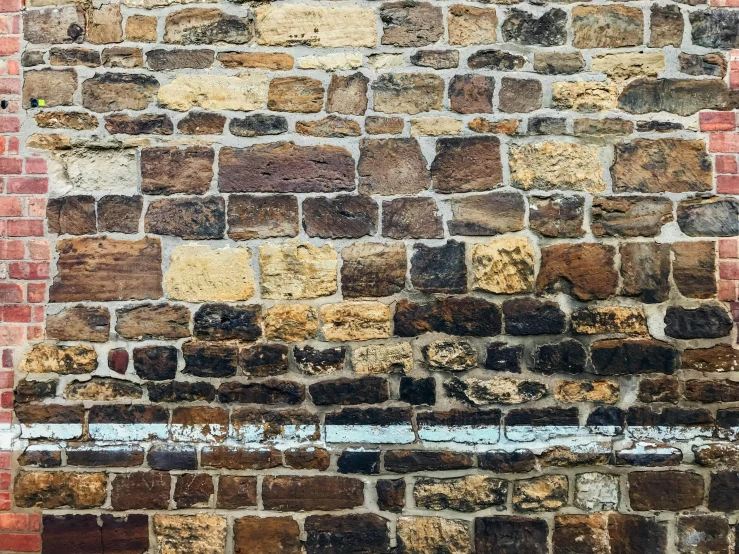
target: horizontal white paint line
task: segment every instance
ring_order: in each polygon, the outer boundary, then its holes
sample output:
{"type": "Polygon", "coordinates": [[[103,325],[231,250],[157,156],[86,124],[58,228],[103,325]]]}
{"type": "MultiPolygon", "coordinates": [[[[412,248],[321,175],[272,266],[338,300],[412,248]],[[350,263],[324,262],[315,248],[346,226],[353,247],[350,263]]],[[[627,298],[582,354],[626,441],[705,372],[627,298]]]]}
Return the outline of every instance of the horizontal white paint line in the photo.
{"type": "Polygon", "coordinates": [[[229,436],[239,441],[251,443],[267,442],[302,441],[311,442],[316,435],[319,426],[313,424],[299,425],[284,425],[280,427],[282,431],[280,435],[269,439],[265,438],[264,426],[253,424],[241,425],[235,428],[232,424],[229,436]]]}
{"type": "Polygon", "coordinates": [[[346,425],[326,424],[325,429],[326,443],[355,443],[378,444],[406,444],[414,442],[416,438],[411,425],[409,424],[385,425],[346,425]]]}
{"type": "Polygon", "coordinates": [[[135,423],[125,424],[103,423],[89,423],[89,433],[90,437],[96,440],[109,441],[132,441],[158,439],[164,440],[169,438],[169,426],[165,423],[135,423]]]}
{"type": "Polygon", "coordinates": [[[517,442],[523,442],[542,441],[560,437],[566,437],[582,435],[590,435],[589,431],[585,428],[578,426],[541,426],[520,425],[516,426],[507,426],[505,430],[505,434],[508,439],[517,442]]]}
{"type": "Polygon", "coordinates": [[[714,427],[680,426],[631,426],[626,429],[626,436],[635,440],[654,440],[664,442],[672,440],[679,441],[685,441],[694,440],[698,438],[708,438],[713,437],[714,427]]]}
{"type": "Polygon", "coordinates": [[[420,424],[418,434],[420,440],[431,442],[449,442],[467,444],[494,444],[500,441],[500,426],[484,426],[462,425],[455,426],[447,425],[426,425],[420,424]]]}
{"type": "Polygon", "coordinates": [[[717,436],[722,439],[733,441],[739,440],[739,426],[735,426],[731,427],[719,427],[717,430],[717,436]]]}
{"type": "Polygon", "coordinates": [[[29,439],[44,438],[60,440],[68,440],[80,438],[83,432],[83,426],[79,423],[35,423],[31,424],[20,424],[20,437],[23,439],[29,439]]]}

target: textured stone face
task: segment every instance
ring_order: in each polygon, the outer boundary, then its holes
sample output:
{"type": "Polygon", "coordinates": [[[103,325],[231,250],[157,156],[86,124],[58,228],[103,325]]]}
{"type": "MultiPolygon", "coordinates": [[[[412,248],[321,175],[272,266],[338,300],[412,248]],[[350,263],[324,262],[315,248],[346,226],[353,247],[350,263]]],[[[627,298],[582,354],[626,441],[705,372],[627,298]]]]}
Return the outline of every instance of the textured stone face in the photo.
{"type": "Polygon", "coordinates": [[[416,518],[400,518],[398,522],[398,538],[404,552],[411,554],[419,554],[443,550],[451,554],[469,554],[472,550],[467,522],[429,517],[418,517],[416,518]]]}
{"type": "Polygon", "coordinates": [[[161,87],[158,92],[158,103],[163,107],[179,111],[186,111],[193,107],[199,107],[204,109],[249,111],[263,108],[267,99],[268,87],[266,75],[258,73],[243,73],[236,76],[219,75],[215,76],[176,76],[173,81],[161,87]]]}
{"type": "Polygon", "coordinates": [[[323,305],[320,311],[323,322],[323,333],[325,338],[330,341],[365,340],[390,337],[390,312],[388,306],[379,302],[346,302],[338,304],[323,305]]]}
{"type": "Polygon", "coordinates": [[[436,75],[425,73],[389,73],[381,75],[379,79],[373,82],[372,87],[375,111],[389,113],[403,113],[414,114],[441,109],[444,92],[444,81],[436,75]]]}
{"type": "Polygon", "coordinates": [[[528,240],[520,238],[499,239],[486,244],[478,244],[473,247],[471,253],[474,288],[500,294],[508,294],[532,291],[534,284],[534,251],[528,240]]]}
{"type": "Polygon", "coordinates": [[[565,189],[598,192],[605,190],[606,185],[601,175],[602,169],[597,153],[597,148],[567,143],[543,142],[511,148],[509,159],[512,185],[526,190],[533,189],[565,189]]]}
{"type": "Polygon", "coordinates": [[[342,256],[341,282],[343,294],[348,297],[381,296],[388,296],[399,292],[405,288],[405,280],[407,267],[406,250],[404,244],[395,244],[388,246],[375,243],[362,243],[343,249],[342,256]]]}
{"type": "Polygon", "coordinates": [[[219,516],[203,514],[194,516],[182,516],[158,514],[154,518],[154,531],[159,544],[159,554],[183,554],[187,552],[194,554],[220,554],[225,552],[226,532],[226,520],[219,516]]]}
{"type": "Polygon", "coordinates": [[[337,288],[337,252],[329,245],[319,248],[309,244],[297,243],[287,243],[282,245],[266,244],[260,248],[259,259],[262,279],[261,283],[262,295],[267,298],[284,299],[314,298],[333,294],[337,288]]]}
{"type": "Polygon", "coordinates": [[[501,185],[502,181],[502,166],[500,158],[500,141],[495,137],[461,138],[438,139],[436,149],[436,156],[431,165],[433,189],[441,193],[468,192],[490,190],[501,185]]]}
{"type": "Polygon", "coordinates": [[[471,512],[502,504],[507,493],[507,485],[506,481],[482,475],[472,475],[464,477],[448,479],[421,478],[416,481],[413,491],[413,496],[418,506],[432,510],[440,510],[449,509],[461,512],[471,512]]]}

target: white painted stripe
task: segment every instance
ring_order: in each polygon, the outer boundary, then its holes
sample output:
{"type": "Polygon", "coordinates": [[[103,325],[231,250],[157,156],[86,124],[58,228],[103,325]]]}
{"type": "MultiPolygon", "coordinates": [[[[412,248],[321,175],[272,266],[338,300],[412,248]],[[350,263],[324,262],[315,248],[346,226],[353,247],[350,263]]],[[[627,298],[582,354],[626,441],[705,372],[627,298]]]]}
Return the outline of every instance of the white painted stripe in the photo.
{"type": "Polygon", "coordinates": [[[89,424],[89,436],[95,440],[114,441],[129,441],[159,439],[167,439],[169,435],[168,428],[168,424],[164,423],[151,424],[147,423],[119,424],[105,423],[93,423],[89,424]]]}
{"type": "Polygon", "coordinates": [[[420,425],[418,433],[420,440],[431,442],[449,442],[467,444],[494,444],[500,441],[500,426],[484,426],[462,425],[455,426],[447,425],[420,425]]]}
{"type": "Polygon", "coordinates": [[[646,442],[636,442],[631,448],[621,449],[617,450],[619,455],[656,455],[669,456],[679,452],[678,448],[646,442]]]}
{"type": "Polygon", "coordinates": [[[577,426],[539,426],[521,425],[519,426],[508,426],[505,430],[505,435],[509,440],[517,442],[523,442],[542,441],[560,437],[568,437],[582,435],[589,435],[587,429],[577,426]]]}
{"type": "Polygon", "coordinates": [[[173,424],[170,427],[171,440],[182,442],[216,442],[224,440],[227,435],[227,427],[219,424],[199,424],[195,425],[173,424]]]}
{"type": "Polygon", "coordinates": [[[69,440],[82,437],[83,428],[81,423],[34,423],[32,424],[21,424],[21,438],[26,439],[44,438],[60,440],[69,440]]]}
{"type": "Polygon", "coordinates": [[[266,441],[273,443],[277,443],[289,441],[303,441],[310,442],[317,433],[319,427],[313,424],[299,425],[292,424],[281,426],[282,432],[273,438],[265,439],[264,434],[264,428],[262,425],[251,424],[247,425],[240,425],[237,430],[232,424],[229,436],[239,441],[250,443],[255,443],[266,441]]]}
{"type": "Polygon", "coordinates": [[[592,426],[588,426],[588,428],[592,433],[602,435],[611,436],[615,436],[623,434],[625,428],[621,426],[607,425],[594,425],[592,426]]]}
{"type": "Polygon", "coordinates": [[[712,437],[714,428],[710,427],[676,426],[629,426],[626,431],[626,435],[631,438],[637,440],[654,440],[662,442],[667,442],[672,440],[679,441],[687,441],[702,437],[712,437]]]}
{"type": "Polygon", "coordinates": [[[329,424],[325,426],[326,443],[356,443],[379,444],[407,444],[415,441],[415,436],[411,424],[385,425],[342,425],[329,424]]]}
{"type": "Polygon", "coordinates": [[[733,426],[735,427],[723,428],[719,427],[717,430],[717,435],[719,438],[731,441],[735,441],[739,440],[739,426],[733,426]]]}

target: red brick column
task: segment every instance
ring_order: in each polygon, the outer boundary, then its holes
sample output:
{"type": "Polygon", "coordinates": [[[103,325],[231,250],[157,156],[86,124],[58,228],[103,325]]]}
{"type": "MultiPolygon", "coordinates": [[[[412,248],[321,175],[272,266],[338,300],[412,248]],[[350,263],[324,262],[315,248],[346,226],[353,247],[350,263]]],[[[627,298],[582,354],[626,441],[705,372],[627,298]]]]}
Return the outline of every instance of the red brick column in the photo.
{"type": "MultiPolygon", "coordinates": [[[[735,195],[739,194],[739,131],[736,111],[708,112],[701,114],[700,126],[702,131],[709,131],[709,151],[715,155],[716,183],[716,192],[720,194],[735,195]]],[[[719,300],[730,302],[735,322],[739,322],[739,238],[727,238],[719,240],[719,300]]],[[[729,78],[731,88],[739,89],[739,50],[732,50],[729,56],[729,78]]],[[[711,5],[739,6],[739,0],[723,0],[718,5],[715,0],[711,5]]]]}
{"type": "Polygon", "coordinates": [[[27,340],[43,338],[44,307],[41,303],[45,300],[49,273],[50,248],[49,241],[43,239],[47,187],[46,162],[40,157],[22,157],[19,137],[21,80],[20,76],[21,0],[0,0],[0,99],[4,107],[0,108],[0,177],[3,192],[0,196],[0,345],[3,349],[0,373],[0,549],[4,552],[40,552],[40,514],[12,513],[11,485],[13,393],[15,350],[27,340]]]}

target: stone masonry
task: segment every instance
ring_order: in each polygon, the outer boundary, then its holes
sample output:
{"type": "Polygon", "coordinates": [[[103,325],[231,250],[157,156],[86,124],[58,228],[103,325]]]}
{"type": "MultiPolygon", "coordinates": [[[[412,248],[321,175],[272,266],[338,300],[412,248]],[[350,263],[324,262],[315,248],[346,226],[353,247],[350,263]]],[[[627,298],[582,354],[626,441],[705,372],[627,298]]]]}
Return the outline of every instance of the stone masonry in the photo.
{"type": "Polygon", "coordinates": [[[0,552],[66,554],[739,554],[739,119],[739,0],[650,1],[382,0],[26,0],[0,0],[0,348],[0,552]]]}

